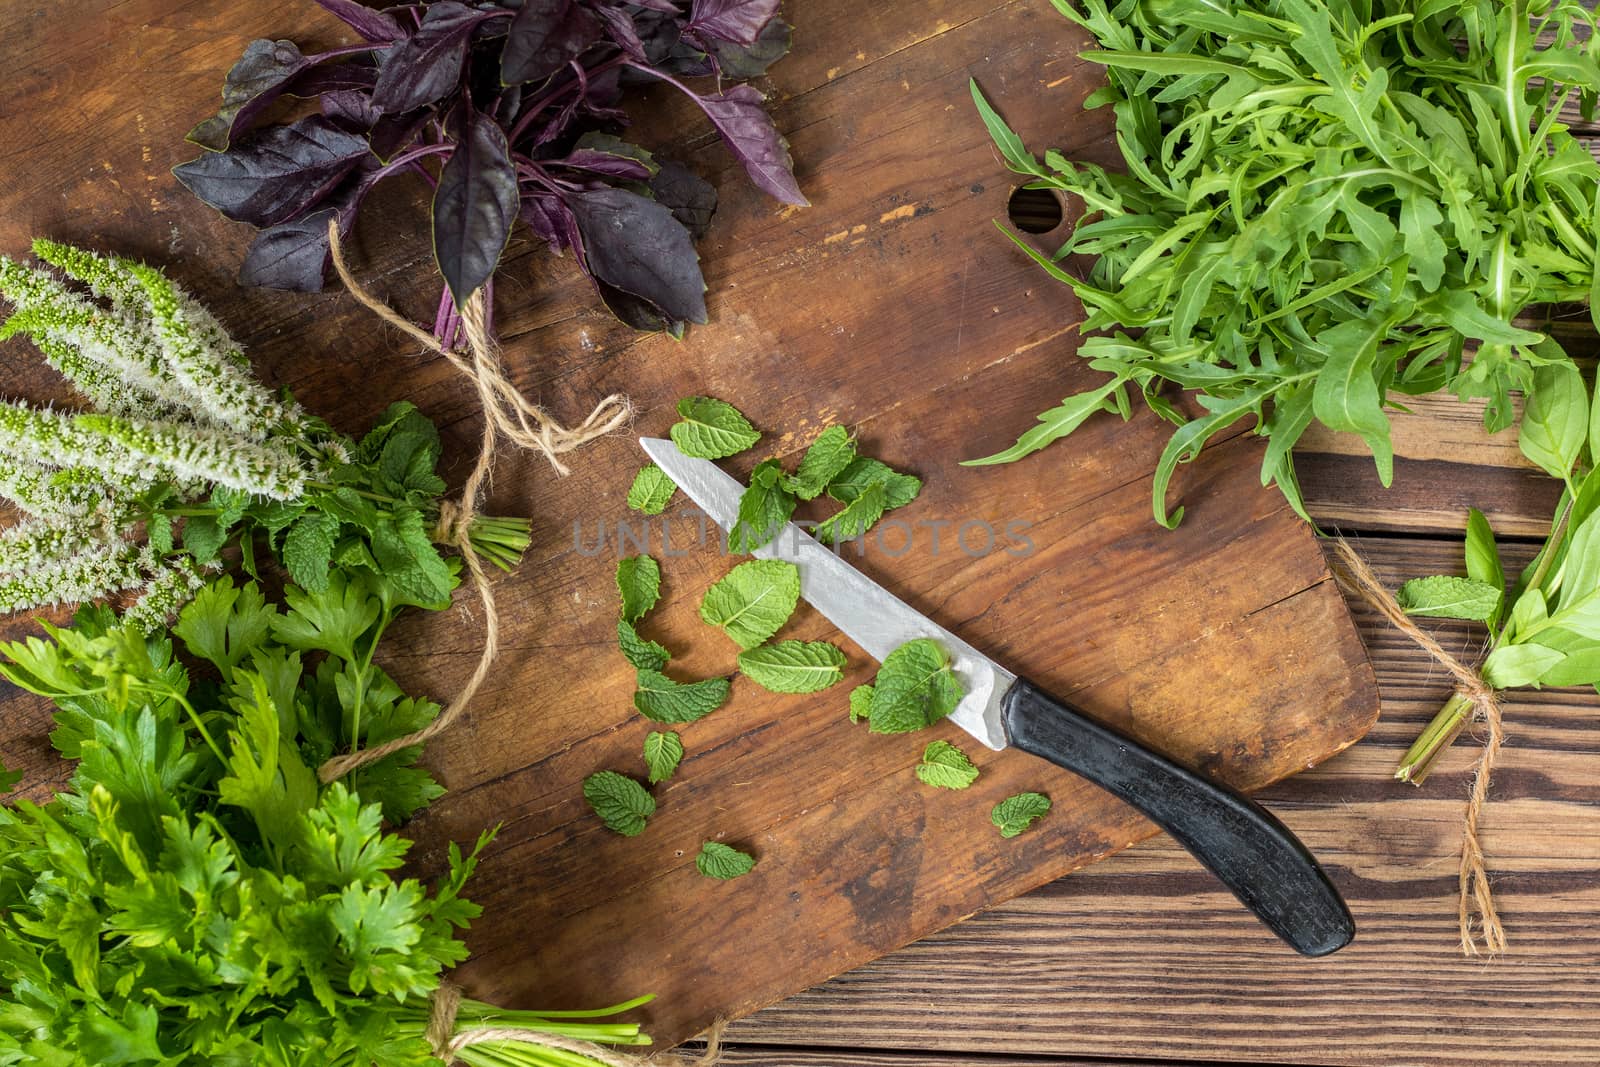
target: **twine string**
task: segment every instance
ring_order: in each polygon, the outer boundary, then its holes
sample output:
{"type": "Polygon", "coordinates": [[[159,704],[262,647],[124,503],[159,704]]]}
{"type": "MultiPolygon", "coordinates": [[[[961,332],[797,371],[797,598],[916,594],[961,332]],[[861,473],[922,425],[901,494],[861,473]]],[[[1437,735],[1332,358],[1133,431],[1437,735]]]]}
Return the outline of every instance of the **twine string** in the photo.
{"type": "Polygon", "coordinates": [[[370,294],[352,275],[343,256],[335,221],[329,221],[330,254],[338,276],[358,302],[435,353],[442,355],[474,383],[484,415],[479,455],[457,502],[441,501],[437,534],[460,553],[483,608],[485,633],[481,655],[470,677],[440,714],[423,728],[373,747],[331,757],[317,771],[325,784],[406,748],[424,743],[451,726],[481,687],[499,651],[499,622],[493,590],[469,535],[478,504],[493,467],[497,440],[502,435],[518,446],[542,453],[562,476],[569,471],[557,457],[620,427],[633,413],[627,398],[615,393],[601,400],[582,424],[569,430],[524,396],[507,378],[488,324],[489,307],[483,288],[474,291],[460,310],[469,351],[467,356],[454,352],[370,294]]]}
{"type": "Polygon", "coordinates": [[[1476,670],[1461,662],[1409,617],[1370,567],[1342,537],[1333,540],[1337,561],[1332,569],[1338,583],[1382,615],[1389,623],[1413,641],[1450,674],[1456,684],[1456,693],[1471,706],[1473,716],[1486,722],[1488,736],[1478,759],[1463,819],[1462,847],[1458,876],[1458,921],[1463,955],[1479,955],[1479,935],[1491,956],[1506,951],[1506,937],[1489,883],[1486,860],[1479,833],[1492,776],[1504,739],[1502,712],[1496,692],[1476,670]]]}

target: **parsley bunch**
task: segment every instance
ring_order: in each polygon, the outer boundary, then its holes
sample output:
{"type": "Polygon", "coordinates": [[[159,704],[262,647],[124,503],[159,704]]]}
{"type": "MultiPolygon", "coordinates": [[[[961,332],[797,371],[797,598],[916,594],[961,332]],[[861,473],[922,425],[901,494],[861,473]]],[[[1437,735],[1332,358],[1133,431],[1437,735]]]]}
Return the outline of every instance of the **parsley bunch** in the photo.
{"type": "MultiPolygon", "coordinates": [[[[319,592],[289,586],[282,604],[270,602],[256,583],[213,580],[184,608],[170,634],[146,635],[100,606],[81,609],[72,627],[0,648],[0,676],[56,703],[56,750],[77,763],[69,788],[43,807],[23,800],[0,809],[0,1054],[4,1062],[93,1067],[105,1064],[329,1065],[411,1067],[437,1063],[424,1036],[442,972],[468,956],[456,933],[480,912],[460,894],[492,832],[466,853],[451,843],[446,874],[430,889],[397,873],[412,843],[383,826],[407,818],[443,792],[409,748],[362,768],[345,781],[321,785],[313,768],[335,752],[400,736],[433,720],[439,706],[405,694],[373,660],[384,631],[409,600],[395,584],[360,567],[336,570],[319,592]]],[[[644,1043],[634,1025],[582,1022],[466,1002],[457,1017],[457,1032],[485,1022],[621,1044],[644,1043]]],[[[591,1061],[524,1042],[490,1042],[460,1051],[464,1064],[556,1067],[591,1061]]]]}
{"type": "Polygon", "coordinates": [[[1573,0],[1242,0],[1081,0],[1053,0],[1059,11],[1091,32],[1103,48],[1082,55],[1108,69],[1108,84],[1089,96],[1086,107],[1111,106],[1127,174],[1073,162],[1050,150],[1041,164],[972,87],[980,112],[1011,169],[1080,199],[1088,214],[1053,257],[1028,252],[1076,293],[1086,312],[1080,357],[1106,378],[1047,412],[1013,447],[978,463],[1010,462],[1063,437],[1102,409],[1128,417],[1130,390],[1177,427],[1155,470],[1153,507],[1158,522],[1175,526],[1183,509],[1168,513],[1165,493],[1177,463],[1192,460],[1211,437],[1247,416],[1268,442],[1261,474],[1304,516],[1290,453],[1311,421],[1363,438],[1386,485],[1392,477],[1389,398],[1449,389],[1462,398],[1487,398],[1486,425],[1495,432],[1512,424],[1511,391],[1536,389],[1535,368],[1569,360],[1553,338],[1513,324],[1532,305],[1596,301],[1600,166],[1559,120],[1574,90],[1591,117],[1600,83],[1594,13],[1573,0]],[[1197,391],[1203,414],[1191,420],[1161,391],[1168,386],[1197,391]],[[1085,278],[1061,265],[1074,252],[1096,257],[1085,278]]]}

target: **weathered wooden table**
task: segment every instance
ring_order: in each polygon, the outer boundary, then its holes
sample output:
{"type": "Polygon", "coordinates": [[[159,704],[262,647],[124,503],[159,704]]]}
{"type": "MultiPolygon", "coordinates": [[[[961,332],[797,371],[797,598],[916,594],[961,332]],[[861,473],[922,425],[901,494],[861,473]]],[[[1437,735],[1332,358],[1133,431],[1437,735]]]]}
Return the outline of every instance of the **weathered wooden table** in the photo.
{"type": "MultiPolygon", "coordinates": [[[[1462,960],[1454,926],[1460,812],[1475,751],[1463,739],[1422,791],[1391,781],[1393,762],[1448,692],[1447,680],[1413,647],[1359,607],[1356,612],[1382,686],[1384,718],[1362,744],[1262,794],[1323,860],[1348,896],[1361,930],[1355,945],[1326,961],[1300,961],[1270,942],[1227,894],[1167,838],[1153,840],[731,1026],[725,1063],[769,1067],[1041,1067],[1045,1064],[1592,1064],[1600,1062],[1600,725],[1593,692],[1518,694],[1505,704],[1509,736],[1483,834],[1511,941],[1509,956],[1492,962],[1462,960]]],[[[245,235],[207,216],[172,183],[166,168],[190,154],[178,141],[246,41],[266,34],[338,40],[338,28],[320,13],[226,0],[98,0],[73,7],[7,0],[0,4],[0,66],[9,78],[0,152],[0,250],[14,254],[41,229],[185,263],[184,278],[209,296],[225,291],[245,235]]],[[[1479,505],[1525,557],[1553,506],[1553,487],[1524,468],[1510,437],[1485,438],[1472,407],[1429,400],[1394,418],[1398,470],[1392,490],[1377,489],[1368,459],[1334,438],[1307,438],[1301,478],[1318,522],[1346,533],[1388,581],[1458,569],[1464,507],[1479,505]]],[[[1064,31],[1044,0],[934,0],[863,6],[846,0],[793,0],[801,47],[774,71],[775,115],[790,135],[814,122],[855,122],[846,102],[866,111],[897,106],[894,94],[914,92],[895,72],[914,54],[925,71],[943,57],[957,70],[1043,44],[1064,31]]],[[[249,295],[230,305],[230,316],[255,315],[249,329],[257,359],[287,379],[316,312],[295,301],[249,295]]],[[[373,408],[359,384],[390,348],[381,338],[351,336],[349,351],[319,372],[318,396],[338,399],[334,421],[359,424],[373,408]]],[[[470,408],[447,367],[420,361],[410,383],[418,400],[447,421],[455,444],[471,440],[470,408]]],[[[428,268],[422,240],[361,248],[370,275],[397,286],[428,268]]],[[[527,373],[522,384],[569,411],[591,392],[569,363],[527,373]]],[[[501,328],[512,338],[536,337],[571,318],[567,305],[535,299],[501,328]]],[[[748,247],[707,263],[713,286],[735,284],[748,247]]],[[[1469,656],[1480,637],[1466,627],[1440,625],[1448,645],[1469,656]]],[[[1047,92],[1053,80],[1043,69],[1036,83],[1011,83],[1009,93],[1047,92]]],[[[1071,302],[1041,279],[1040,298],[1057,299],[1071,322],[1071,302]]],[[[906,160],[908,182],[923,163],[906,160]]]]}

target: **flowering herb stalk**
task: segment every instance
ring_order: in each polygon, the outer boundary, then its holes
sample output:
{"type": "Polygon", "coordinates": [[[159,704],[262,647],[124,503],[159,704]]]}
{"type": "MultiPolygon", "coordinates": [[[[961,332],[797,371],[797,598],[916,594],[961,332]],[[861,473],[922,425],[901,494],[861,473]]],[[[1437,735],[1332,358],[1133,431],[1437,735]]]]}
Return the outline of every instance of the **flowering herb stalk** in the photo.
{"type": "Polygon", "coordinates": [[[375,10],[349,0],[316,0],[362,37],[359,43],[307,55],[289,41],[254,40],[226,78],[222,109],[188,135],[208,152],[174,171],[180,181],[228,217],[260,228],[240,273],[244,283],[306,291],[321,290],[329,264],[329,222],[348,233],[368,192],[391,175],[410,174],[433,187],[432,230],[436,261],[447,284],[440,299],[434,332],[449,347],[461,328],[457,309],[475,289],[490,283],[517,217],[557,254],[570,252],[608,308],[633,328],[681,333],[688,322],[705,322],[704,283],[693,245],[716,207],[716,191],[696,174],[617,137],[628,119],[620,107],[629,88],[663,83],[691,97],[759,188],[786,203],[804,205],[785,144],[747,80],[761,75],[789,50],[790,27],[777,17],[778,0],[521,0],[423,0],[375,10]],[[257,125],[268,105],[284,95],[317,100],[320,113],[282,123],[257,125]],[[699,91],[681,78],[715,75],[716,91],[699,91]]]}
{"type": "MultiPolygon", "coordinates": [[[[288,398],[274,396],[253,377],[238,345],[200,304],[152,267],[38,240],[35,255],[88,287],[84,293],[51,271],[0,258],[0,294],[15,307],[0,336],[30,335],[48,362],[78,389],[92,409],[74,412],[0,401],[0,490],[26,517],[0,533],[0,612],[136,594],[128,619],[149,633],[161,629],[233,546],[252,575],[258,543],[275,549],[293,580],[308,591],[324,590],[333,566],[360,566],[383,579],[394,598],[417,604],[443,605],[454,585],[454,573],[433,544],[444,483],[435,472],[441,445],[433,424],[408,404],[395,405],[359,443],[343,437],[288,398]]],[[[474,517],[470,537],[480,555],[508,569],[528,544],[527,519],[474,517]]]]}

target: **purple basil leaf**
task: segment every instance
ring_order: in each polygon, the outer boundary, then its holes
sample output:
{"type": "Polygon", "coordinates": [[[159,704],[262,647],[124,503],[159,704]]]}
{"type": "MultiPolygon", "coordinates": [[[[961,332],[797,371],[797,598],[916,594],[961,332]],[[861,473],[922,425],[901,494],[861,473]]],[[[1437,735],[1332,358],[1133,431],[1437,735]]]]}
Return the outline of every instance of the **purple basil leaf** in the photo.
{"type": "Polygon", "coordinates": [[[681,339],[688,323],[683,320],[674,319],[648,300],[609,285],[590,275],[597,292],[610,311],[623,323],[637,330],[655,332],[666,332],[677,339],[681,339]]]}
{"type": "Polygon", "coordinates": [[[645,49],[634,23],[633,15],[621,8],[602,5],[594,9],[595,13],[605,25],[607,35],[616,45],[633,58],[642,62],[647,61],[645,49]]]}
{"type": "Polygon", "coordinates": [[[531,196],[523,200],[519,214],[535,235],[547,243],[552,252],[559,255],[570,245],[567,235],[575,232],[576,224],[569,211],[554,194],[531,196]]]}
{"type": "Polygon", "coordinates": [[[565,192],[562,198],[576,219],[588,271],[600,282],[649,301],[671,319],[705,323],[705,285],[691,238],[669,208],[646,197],[617,187],[565,192]]]}
{"type": "Polygon", "coordinates": [[[575,0],[525,0],[511,21],[501,57],[501,81],[508,86],[543,80],[561,69],[602,36],[601,23],[592,12],[575,0]]]}
{"type": "Polygon", "coordinates": [[[673,0],[631,0],[637,7],[674,16],[681,17],[681,11],[673,0]]]}
{"type": "Polygon", "coordinates": [[[754,45],[767,25],[776,16],[780,0],[694,0],[690,22],[685,31],[701,39],[710,38],[747,46],[754,45]]]}
{"type": "Polygon", "coordinates": [[[285,222],[316,203],[342,180],[370,151],[366,140],[339,127],[327,118],[317,114],[287,125],[269,126],[236,141],[226,152],[210,153],[174,168],[174,175],[193,193],[229,218],[265,227],[285,222]]]}
{"type": "Polygon", "coordinates": [[[433,238],[436,260],[458,306],[492,276],[506,245],[519,203],[517,176],[504,131],[488,116],[472,110],[464,100],[452,115],[452,132],[459,144],[441,170],[432,205],[433,238]]]}
{"type": "Polygon", "coordinates": [[[792,171],[792,161],[785,142],[763,107],[761,93],[747,85],[740,85],[721,93],[708,95],[690,94],[699,104],[719,131],[732,154],[738,159],[755,185],[781,201],[799,206],[810,206],[799,190],[792,171]]]}
{"type": "Polygon", "coordinates": [[[662,66],[680,43],[682,31],[679,14],[675,11],[670,14],[652,12],[639,13],[634,19],[635,28],[646,52],[646,62],[652,66],[662,66]]]}
{"type": "Polygon", "coordinates": [[[371,93],[377,76],[377,68],[367,63],[343,62],[313,67],[304,71],[293,79],[284,90],[287,94],[305,98],[319,96],[325,93],[355,90],[371,93]]]}
{"type": "Polygon", "coordinates": [[[331,257],[327,231],[329,219],[338,217],[340,237],[347,236],[355,220],[358,206],[374,183],[370,173],[352,176],[323,202],[323,206],[294,220],[261,230],[252,242],[240,270],[239,281],[244,285],[303,292],[321,292],[331,257]]]}
{"type": "Polygon", "coordinates": [[[717,194],[714,187],[682,164],[670,161],[662,163],[654,177],[649,180],[649,187],[656,201],[669,208],[674,216],[688,231],[693,239],[699,240],[708,229],[717,205],[717,194]]]}
{"type": "Polygon", "coordinates": [[[746,80],[764,76],[770,66],[788,53],[792,43],[792,27],[781,19],[773,19],[767,25],[754,45],[746,46],[717,41],[707,42],[712,57],[716,62],[720,76],[732,80],[746,80]]]}
{"type": "Polygon", "coordinates": [[[590,148],[576,148],[565,157],[546,161],[544,165],[572,168],[628,181],[643,182],[648,181],[652,174],[652,168],[636,159],[590,148]]]}
{"type": "Polygon", "coordinates": [[[368,134],[368,140],[373,152],[381,161],[388,162],[401,150],[413,144],[434,113],[429,109],[420,109],[415,111],[402,114],[383,114],[373,126],[368,134]]]}
{"type": "Polygon", "coordinates": [[[421,25],[415,32],[389,50],[373,92],[373,103],[387,112],[396,113],[414,110],[442,99],[458,88],[472,30],[491,14],[475,10],[456,0],[439,0],[428,6],[421,25]]]}
{"type": "Polygon", "coordinates": [[[226,150],[234,134],[246,128],[265,107],[280,96],[291,79],[312,64],[313,60],[303,56],[292,41],[259,39],[251,42],[241,57],[228,72],[222,92],[223,104],[218,113],[195,126],[185,139],[217,153],[226,150]]]}
{"type": "Polygon", "coordinates": [[[315,0],[320,6],[343,21],[358,33],[364,40],[388,44],[401,40],[406,36],[405,32],[394,18],[384,13],[365,6],[353,0],[315,0]]]}
{"type": "Polygon", "coordinates": [[[369,94],[357,90],[345,89],[321,94],[320,104],[322,113],[332,121],[351,132],[364,133],[372,128],[382,116],[381,111],[371,105],[369,94]]]}

